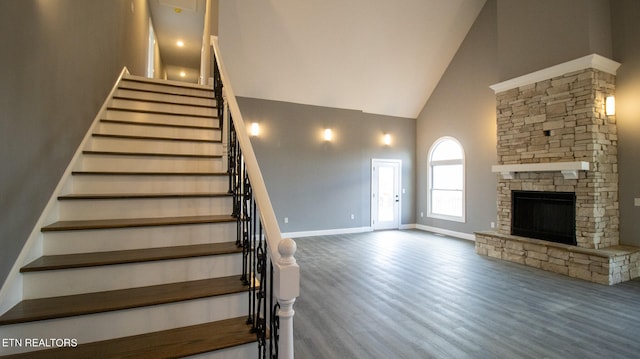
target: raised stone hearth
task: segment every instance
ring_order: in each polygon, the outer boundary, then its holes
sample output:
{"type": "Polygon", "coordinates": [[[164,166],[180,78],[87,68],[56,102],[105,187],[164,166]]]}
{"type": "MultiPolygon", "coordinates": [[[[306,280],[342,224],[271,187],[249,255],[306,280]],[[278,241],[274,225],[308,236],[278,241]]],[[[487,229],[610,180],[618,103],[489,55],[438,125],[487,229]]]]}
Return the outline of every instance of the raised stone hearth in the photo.
{"type": "Polygon", "coordinates": [[[618,171],[617,166],[617,130],[615,116],[606,116],[604,104],[606,97],[614,95],[616,70],[620,64],[594,54],[492,86],[497,97],[497,145],[498,163],[491,169],[499,175],[497,190],[497,232],[476,233],[476,253],[520,263],[604,284],[612,284],[638,277],[637,263],[640,259],[636,252],[625,247],[619,247],[618,171]],[[575,247],[548,241],[512,236],[512,191],[570,192],[575,194],[575,247]]]}
{"type": "Polygon", "coordinates": [[[626,281],[640,276],[640,248],[628,246],[613,246],[603,249],[590,249],[529,238],[501,234],[494,232],[476,232],[476,253],[533,267],[601,284],[611,285],[626,281]]]}

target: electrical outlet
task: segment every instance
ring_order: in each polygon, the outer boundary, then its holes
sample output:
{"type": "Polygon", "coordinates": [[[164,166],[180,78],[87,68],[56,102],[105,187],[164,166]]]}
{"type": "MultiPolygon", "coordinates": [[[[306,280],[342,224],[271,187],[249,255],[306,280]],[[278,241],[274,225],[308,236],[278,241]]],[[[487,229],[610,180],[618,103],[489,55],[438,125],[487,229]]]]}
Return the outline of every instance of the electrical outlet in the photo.
{"type": "Polygon", "coordinates": [[[355,219],[355,215],[353,214],[352,213],[350,217],[352,221],[353,220],[355,219]]]}
{"type": "Polygon", "coordinates": [[[421,212],[420,215],[421,218],[424,217],[424,212],[421,212]]]}
{"type": "Polygon", "coordinates": [[[490,222],[490,226],[493,230],[495,227],[495,222],[490,222]]]}
{"type": "Polygon", "coordinates": [[[284,222],[286,225],[289,221],[288,217],[284,217],[284,222]]]}

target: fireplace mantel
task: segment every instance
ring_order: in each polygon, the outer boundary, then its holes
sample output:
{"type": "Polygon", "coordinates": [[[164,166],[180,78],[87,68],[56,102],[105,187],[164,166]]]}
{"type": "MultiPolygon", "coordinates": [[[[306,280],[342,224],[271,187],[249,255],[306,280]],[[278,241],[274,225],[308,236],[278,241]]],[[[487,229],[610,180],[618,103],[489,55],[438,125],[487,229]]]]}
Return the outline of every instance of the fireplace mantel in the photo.
{"type": "Polygon", "coordinates": [[[610,74],[615,75],[621,64],[617,62],[597,54],[592,54],[560,64],[499,83],[489,86],[496,94],[504,91],[542,81],[584,69],[591,68],[599,70],[610,74]]]}
{"type": "Polygon", "coordinates": [[[589,162],[581,161],[576,161],[574,162],[562,162],[542,163],[520,164],[496,165],[492,166],[492,172],[501,174],[504,179],[513,179],[516,172],[539,172],[560,171],[563,175],[565,179],[578,179],[578,171],[587,171],[591,168],[589,162]]]}

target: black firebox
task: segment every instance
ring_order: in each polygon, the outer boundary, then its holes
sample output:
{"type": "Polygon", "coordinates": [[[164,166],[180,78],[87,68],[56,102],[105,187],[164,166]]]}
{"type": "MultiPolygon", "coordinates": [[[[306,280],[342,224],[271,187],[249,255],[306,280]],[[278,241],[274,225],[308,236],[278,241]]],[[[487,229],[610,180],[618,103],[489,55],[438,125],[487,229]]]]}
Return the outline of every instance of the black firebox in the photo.
{"type": "Polygon", "coordinates": [[[563,192],[517,191],[512,191],[512,234],[520,236],[544,240],[572,245],[576,245],[576,232],[575,228],[576,218],[576,200],[575,193],[563,192]]]}

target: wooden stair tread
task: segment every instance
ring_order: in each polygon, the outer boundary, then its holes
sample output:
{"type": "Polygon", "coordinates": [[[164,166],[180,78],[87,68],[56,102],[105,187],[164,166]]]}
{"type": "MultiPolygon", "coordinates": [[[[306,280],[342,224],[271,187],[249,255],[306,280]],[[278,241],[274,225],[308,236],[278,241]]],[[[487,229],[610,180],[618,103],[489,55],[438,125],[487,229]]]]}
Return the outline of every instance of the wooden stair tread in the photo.
{"type": "Polygon", "coordinates": [[[11,359],[28,358],[34,359],[47,358],[65,358],[69,359],[98,357],[103,358],[135,358],[144,359],[175,358],[198,354],[255,342],[256,334],[250,332],[250,326],[246,324],[246,317],[238,317],[214,322],[120,338],[97,342],[81,344],[74,348],[58,348],[28,353],[10,355],[2,358],[11,359]]]}
{"type": "Polygon", "coordinates": [[[43,256],[20,268],[21,273],[40,271],[80,268],[108,265],[145,262],[161,260],[177,259],[204,256],[238,253],[242,252],[242,248],[237,247],[235,242],[217,243],[180,246],[156,248],[151,248],[102,252],[56,255],[43,256]]]}
{"type": "MultiPolygon", "coordinates": [[[[204,108],[213,109],[217,107],[214,105],[205,105],[186,103],[174,101],[161,100],[149,99],[142,99],[129,96],[118,95],[111,98],[117,100],[123,100],[139,102],[143,103],[164,104],[179,106],[188,107],[204,108]]],[[[210,98],[211,100],[215,100],[214,98],[210,98]]],[[[168,93],[164,93],[168,95],[168,93]]]]}
{"type": "Polygon", "coordinates": [[[232,276],[174,283],[101,292],[55,297],[24,300],[0,317],[0,325],[4,325],[90,314],[148,306],[243,292],[248,290],[249,286],[243,284],[239,275],[232,276]]]}
{"type": "Polygon", "coordinates": [[[136,125],[145,126],[160,127],[183,128],[189,129],[208,130],[220,130],[220,126],[201,126],[193,125],[177,124],[154,122],[130,121],[124,120],[102,119],[99,121],[106,123],[120,124],[129,125],[136,125]]]}
{"type": "MultiPolygon", "coordinates": [[[[149,78],[128,74],[123,77],[123,83],[132,82],[154,85],[157,85],[169,88],[179,88],[197,90],[203,91],[210,92],[212,97],[214,91],[211,85],[205,85],[195,84],[178,81],[151,79],[149,78]]],[[[168,93],[167,91],[163,91],[163,93],[168,93]]]]}
{"type": "Polygon", "coordinates": [[[71,194],[63,195],[58,197],[59,200],[89,200],[112,199],[142,199],[165,198],[191,198],[214,197],[229,197],[233,195],[227,192],[212,192],[210,193],[198,192],[192,193],[119,193],[97,194],[71,194]]]}
{"type": "Polygon", "coordinates": [[[115,107],[107,107],[107,111],[114,111],[131,112],[148,114],[167,115],[171,116],[188,117],[204,118],[213,119],[217,119],[217,115],[209,115],[187,114],[180,113],[165,111],[146,110],[136,109],[131,109],[115,107]]]}
{"type": "Polygon", "coordinates": [[[222,172],[218,171],[214,172],[152,172],[120,171],[73,171],[71,175],[120,175],[143,176],[149,175],[154,176],[227,176],[229,172],[222,172]]]}
{"type": "Polygon", "coordinates": [[[213,143],[220,143],[223,141],[219,140],[201,139],[181,138],[161,136],[152,136],[130,135],[110,134],[94,133],[92,135],[93,137],[116,138],[124,139],[141,140],[160,140],[182,142],[190,142],[213,143]]]}
{"type": "Polygon", "coordinates": [[[207,215],[203,216],[185,216],[173,217],[141,218],[111,219],[90,220],[60,221],[41,228],[42,232],[73,230],[104,229],[140,227],[161,226],[176,225],[199,224],[233,222],[237,220],[230,215],[207,215]]]}
{"type": "Polygon", "coordinates": [[[163,153],[139,152],[110,151],[101,151],[85,150],[82,154],[89,155],[103,155],[126,156],[136,156],[159,157],[169,157],[192,158],[200,158],[215,159],[222,158],[222,155],[196,154],[163,153]]]}
{"type": "MultiPolygon", "coordinates": [[[[190,88],[190,90],[193,90],[209,92],[209,94],[205,95],[186,94],[175,91],[171,91],[165,87],[161,90],[145,89],[136,87],[124,82],[131,80],[125,79],[118,87],[119,90],[133,91],[137,92],[157,94],[176,96],[190,98],[205,99],[209,100],[211,99],[216,100],[212,89],[208,88],[190,88]]],[[[144,83],[144,81],[130,81],[135,82],[144,83]]],[[[160,85],[155,83],[147,83],[154,85],[160,85]]],[[[160,84],[161,86],[168,86],[166,85],[160,84]]]]}

